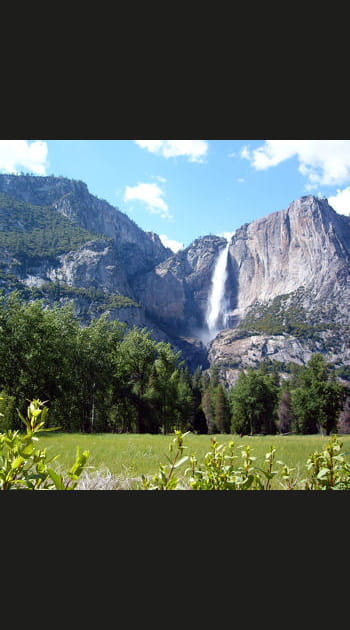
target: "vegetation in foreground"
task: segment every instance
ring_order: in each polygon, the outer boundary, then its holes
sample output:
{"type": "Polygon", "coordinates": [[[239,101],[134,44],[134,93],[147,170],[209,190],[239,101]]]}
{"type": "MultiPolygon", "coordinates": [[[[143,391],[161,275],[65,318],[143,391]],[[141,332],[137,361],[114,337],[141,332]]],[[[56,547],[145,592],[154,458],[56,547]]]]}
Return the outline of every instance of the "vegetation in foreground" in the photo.
{"type": "MultiPolygon", "coordinates": [[[[61,453],[56,464],[67,470],[74,459],[77,445],[82,453],[86,449],[90,452],[87,470],[83,477],[98,475],[98,471],[103,471],[109,478],[113,477],[117,485],[129,488],[131,483],[135,484],[135,479],[141,479],[142,475],[151,476],[158,470],[159,463],[167,464],[168,447],[175,433],[166,435],[158,434],[99,434],[63,433],[59,431],[39,434],[39,445],[47,450],[48,457],[61,453]]],[[[233,440],[238,454],[242,451],[239,447],[249,446],[258,463],[263,461],[266,453],[270,447],[276,448],[277,458],[286,462],[290,467],[294,467],[301,480],[305,472],[305,463],[310,453],[324,449],[329,438],[321,435],[276,435],[266,436],[258,435],[241,437],[236,434],[224,434],[202,435],[190,432],[186,437],[186,454],[195,456],[198,461],[203,461],[210,448],[211,438],[226,446],[233,440]]],[[[346,459],[350,461],[350,435],[340,435],[346,459]]],[[[276,490],[279,486],[273,482],[273,486],[276,490]]]]}
{"type": "Polygon", "coordinates": [[[211,450],[207,452],[202,463],[196,457],[184,455],[186,434],[176,431],[175,437],[169,447],[170,453],[167,466],[161,464],[157,473],[150,478],[142,475],[142,487],[147,490],[262,490],[271,490],[273,480],[277,481],[282,490],[350,490],[350,466],[342,451],[342,443],[337,436],[333,435],[323,450],[311,453],[306,462],[306,477],[300,479],[296,469],[276,458],[276,448],[271,446],[266,453],[262,463],[258,465],[249,445],[236,447],[232,440],[228,445],[220,444],[215,438],[211,438],[211,450]],[[181,477],[176,471],[185,463],[189,464],[181,477]]]}
{"type": "Polygon", "coordinates": [[[158,472],[127,480],[123,484],[116,480],[107,468],[96,469],[89,475],[87,463],[90,453],[85,449],[81,456],[77,447],[74,465],[66,472],[51,468],[51,463],[59,458],[59,454],[49,457],[46,449],[36,448],[37,434],[55,430],[44,427],[48,409],[40,400],[32,400],[27,409],[27,418],[18,413],[26,428],[26,433],[10,430],[0,435],[0,489],[5,490],[59,490],[102,489],[185,490],[271,490],[275,489],[294,490],[350,490],[350,464],[342,450],[343,442],[334,434],[322,448],[308,455],[303,471],[277,458],[277,448],[271,444],[260,462],[253,453],[254,449],[247,441],[238,445],[232,440],[227,443],[221,443],[213,436],[210,440],[210,448],[201,459],[194,454],[186,455],[187,445],[184,440],[190,434],[177,431],[169,446],[168,464],[159,464],[158,472]]]}
{"type": "Polygon", "coordinates": [[[20,418],[26,428],[26,434],[10,430],[0,436],[0,490],[48,490],[52,489],[61,490],[73,490],[76,486],[79,478],[85,466],[89,453],[85,450],[81,456],[77,448],[75,463],[64,476],[49,466],[58,456],[48,459],[46,449],[35,448],[35,443],[38,439],[36,433],[53,430],[44,427],[46,417],[48,409],[40,400],[34,400],[28,405],[26,418],[19,412],[20,418]]]}

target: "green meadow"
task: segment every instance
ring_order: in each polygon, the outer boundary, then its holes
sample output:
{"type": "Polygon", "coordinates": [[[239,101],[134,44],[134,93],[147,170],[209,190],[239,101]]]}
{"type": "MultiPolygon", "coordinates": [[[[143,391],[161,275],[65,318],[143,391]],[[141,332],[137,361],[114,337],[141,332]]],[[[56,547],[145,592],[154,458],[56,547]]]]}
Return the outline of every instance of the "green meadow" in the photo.
{"type": "MultiPolygon", "coordinates": [[[[127,489],[135,488],[135,481],[143,475],[152,475],[158,472],[159,463],[168,464],[169,446],[174,438],[172,434],[167,435],[135,434],[109,434],[52,433],[39,436],[38,447],[47,449],[47,456],[60,455],[54,466],[66,469],[74,462],[77,446],[81,451],[89,449],[90,455],[88,460],[89,474],[107,470],[112,475],[125,482],[128,481],[127,489]]],[[[316,435],[304,435],[244,436],[221,434],[215,436],[194,434],[190,434],[185,437],[185,455],[195,455],[200,464],[203,460],[206,453],[210,451],[211,438],[215,437],[219,444],[227,444],[233,440],[239,462],[241,446],[250,445],[252,455],[256,457],[254,464],[258,466],[262,465],[266,454],[272,445],[276,450],[275,460],[281,460],[289,466],[297,469],[301,479],[305,477],[307,458],[315,451],[324,449],[330,438],[326,436],[316,435]]],[[[338,435],[343,444],[342,451],[350,462],[350,435],[338,435]]],[[[179,475],[187,467],[186,463],[177,471],[179,475]]],[[[279,485],[274,484],[273,489],[282,489],[279,485]]]]}

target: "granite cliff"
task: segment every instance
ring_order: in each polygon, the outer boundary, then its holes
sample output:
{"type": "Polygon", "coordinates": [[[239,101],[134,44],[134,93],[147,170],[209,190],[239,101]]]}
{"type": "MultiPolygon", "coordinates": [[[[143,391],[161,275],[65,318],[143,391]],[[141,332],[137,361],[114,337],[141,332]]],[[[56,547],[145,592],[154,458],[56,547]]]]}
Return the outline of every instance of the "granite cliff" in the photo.
{"type": "Polygon", "coordinates": [[[350,218],[336,213],[329,205],[327,200],[307,196],[293,202],[286,210],[274,213],[237,230],[230,244],[231,267],[234,271],[236,304],[228,314],[228,330],[222,331],[212,343],[209,354],[210,360],[221,364],[229,380],[235,378],[242,367],[256,366],[261,360],[270,359],[286,366],[289,362],[306,363],[314,352],[324,353],[329,361],[337,366],[350,364],[349,321],[350,287],[350,218]]]}

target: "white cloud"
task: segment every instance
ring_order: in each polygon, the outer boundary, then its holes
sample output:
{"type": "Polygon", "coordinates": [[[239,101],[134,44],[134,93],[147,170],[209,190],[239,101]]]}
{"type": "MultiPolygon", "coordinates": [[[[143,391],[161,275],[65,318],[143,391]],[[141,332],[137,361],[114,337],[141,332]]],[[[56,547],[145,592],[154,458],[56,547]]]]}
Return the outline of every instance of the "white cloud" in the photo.
{"type": "Polygon", "coordinates": [[[163,198],[164,192],[156,183],[140,183],[133,187],[126,186],[124,197],[124,201],[128,201],[137,200],[145,203],[148,211],[152,213],[159,214],[163,218],[172,218],[167,205],[163,198]]]}
{"type": "Polygon", "coordinates": [[[242,158],[250,160],[250,156],[251,152],[249,150],[249,146],[243,146],[240,152],[240,155],[242,158]]]}
{"type": "Polygon", "coordinates": [[[244,183],[245,181],[245,179],[241,177],[239,179],[238,177],[236,181],[240,183],[244,183]]]}
{"type": "Polygon", "coordinates": [[[47,166],[47,162],[48,150],[46,142],[37,140],[31,142],[24,140],[0,140],[0,171],[7,173],[17,173],[24,169],[39,175],[45,175],[47,166]]]}
{"type": "Polygon", "coordinates": [[[159,235],[159,237],[164,246],[170,248],[176,254],[179,250],[183,249],[183,244],[180,243],[174,240],[169,239],[166,234],[161,234],[163,235],[159,235]]]}
{"type": "Polygon", "coordinates": [[[161,155],[166,158],[183,156],[187,157],[190,162],[203,162],[208,152],[208,145],[207,141],[201,140],[135,140],[137,145],[153,153],[161,155]]]}
{"type": "Polygon", "coordinates": [[[350,215],[350,186],[342,190],[338,189],[336,195],[329,197],[328,200],[329,204],[340,214],[346,215],[350,215]]]}
{"type": "Polygon", "coordinates": [[[350,182],[350,140],[266,140],[264,144],[256,149],[250,150],[248,146],[243,147],[241,151],[241,157],[248,159],[253,167],[257,170],[264,170],[277,165],[284,161],[293,157],[297,157],[299,164],[299,172],[307,178],[306,190],[316,189],[320,185],[337,185],[350,182]]]}

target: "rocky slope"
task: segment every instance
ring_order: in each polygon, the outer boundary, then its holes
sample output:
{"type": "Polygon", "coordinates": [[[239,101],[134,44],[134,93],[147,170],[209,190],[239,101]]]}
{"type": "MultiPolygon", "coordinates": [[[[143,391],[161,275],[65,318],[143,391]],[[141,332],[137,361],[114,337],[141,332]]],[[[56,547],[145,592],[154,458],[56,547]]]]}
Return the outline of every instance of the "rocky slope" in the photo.
{"type": "Polygon", "coordinates": [[[85,184],[59,177],[0,175],[0,285],[6,290],[22,287],[34,296],[61,300],[73,299],[82,323],[108,309],[111,317],[151,329],[157,339],[164,339],[183,351],[193,369],[197,364],[207,367],[207,354],[210,362],[219,364],[229,382],[233,382],[241,368],[258,365],[264,359],[276,360],[285,370],[289,362],[306,363],[313,352],[322,351],[334,365],[350,365],[349,333],[350,277],[350,218],[336,213],[325,199],[307,196],[294,201],[285,209],[243,226],[236,231],[229,243],[225,289],[226,329],[221,331],[206,350],[204,343],[207,338],[206,316],[213,272],[219,254],[226,245],[226,239],[212,235],[197,239],[190,246],[176,254],[164,247],[156,234],[145,232],[118,209],[90,194],[85,184]]]}

